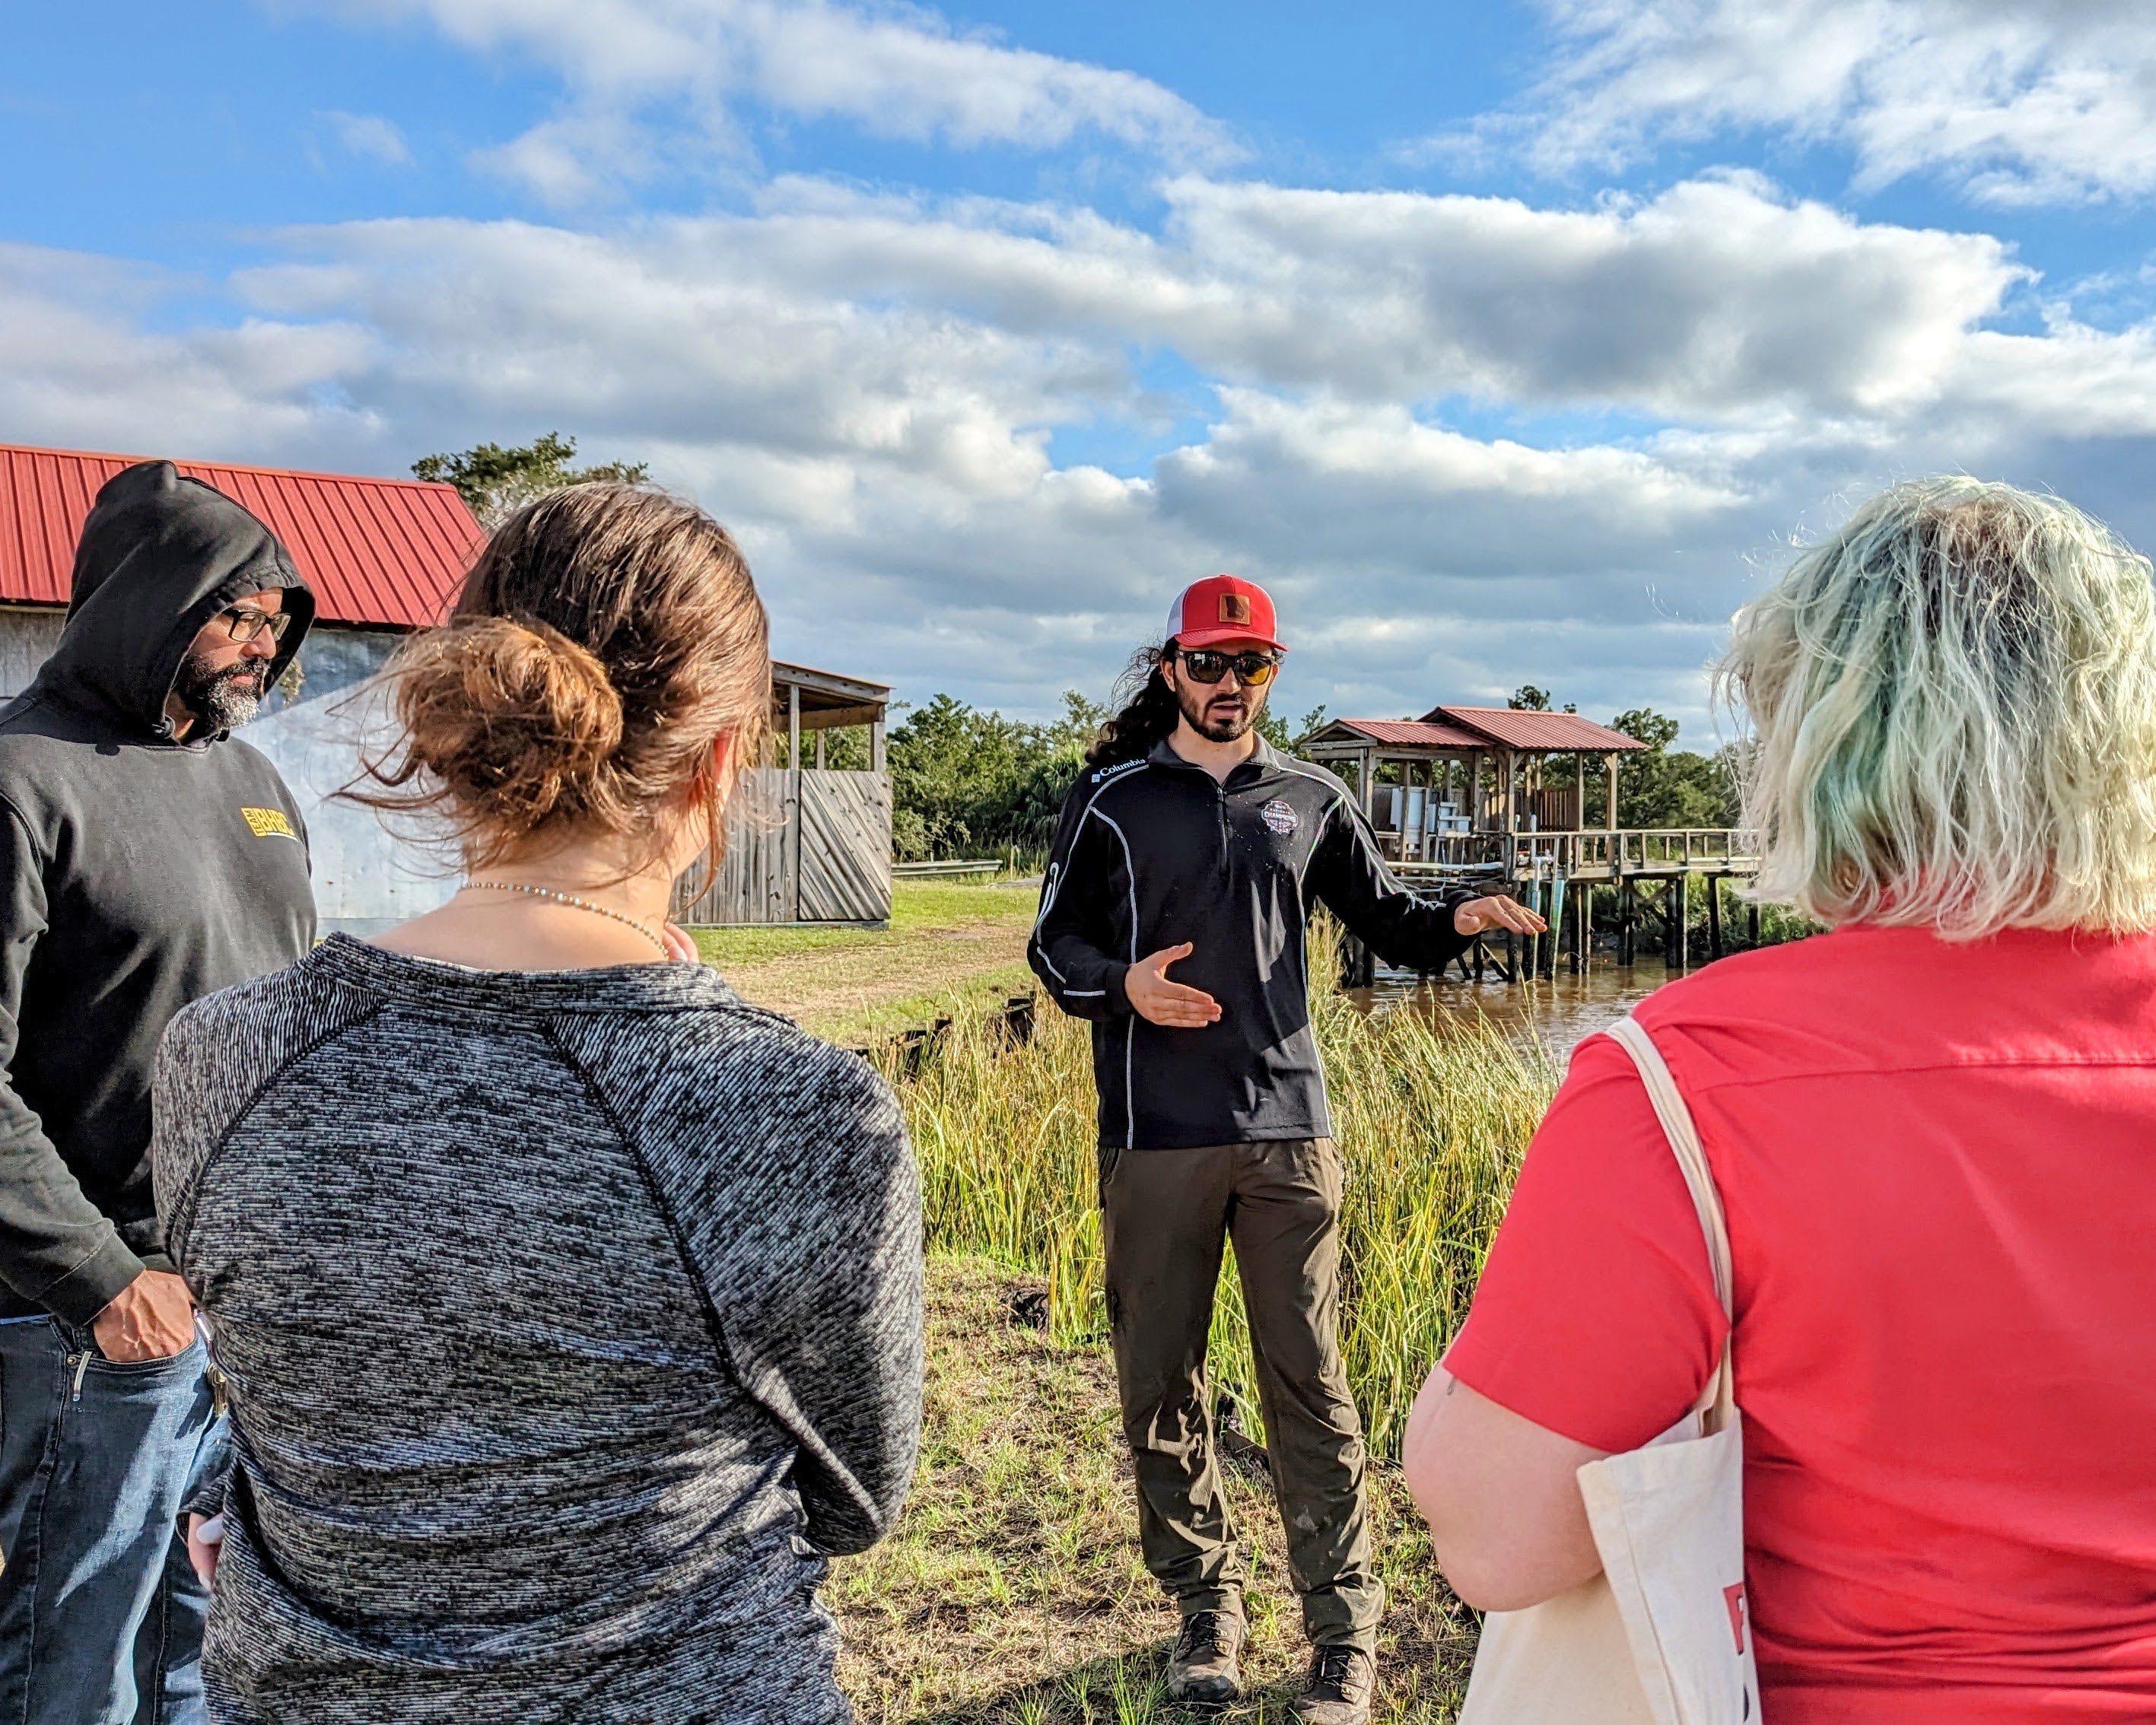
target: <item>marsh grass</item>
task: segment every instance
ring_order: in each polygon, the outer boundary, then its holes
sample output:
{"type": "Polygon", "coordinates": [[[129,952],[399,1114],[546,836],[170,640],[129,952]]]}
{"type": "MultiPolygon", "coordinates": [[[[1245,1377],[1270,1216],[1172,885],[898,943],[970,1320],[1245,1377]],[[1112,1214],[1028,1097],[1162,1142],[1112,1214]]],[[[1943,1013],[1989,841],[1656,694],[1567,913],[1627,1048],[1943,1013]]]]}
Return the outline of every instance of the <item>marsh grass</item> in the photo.
{"type": "MultiPolygon", "coordinates": [[[[1238,1464],[1227,1468],[1229,1500],[1252,1568],[1247,1702],[1223,1714],[1190,1712],[1165,1699],[1163,1667],[1175,1618],[1137,1553],[1130,1472],[1104,1339],[1095,1098],[1087,1026],[1045,1009],[1033,1039],[1015,1046],[999,1023],[963,1015],[914,1073],[890,1060],[921,1163],[931,1260],[928,1385],[922,1462],[906,1512],[891,1538],[835,1569],[829,1596],[843,1624],[842,1676],[865,1720],[956,1725],[1172,1725],[1203,1717],[1285,1725],[1306,1656],[1270,1487],[1238,1464]],[[1049,1295],[1044,1329],[1014,1323],[1009,1303],[1018,1287],[1049,1295]]],[[[1486,1022],[1448,1028],[1406,1011],[1372,1018],[1328,988],[1314,994],[1312,1011],[1348,1176],[1342,1212],[1344,1354],[1375,1455],[1396,1457],[1409,1402],[1461,1319],[1527,1143],[1555,1083],[1552,1062],[1512,1044],[1486,1022]]],[[[1371,1476],[1373,1532],[1390,1601],[1380,1632],[1378,1719],[1389,1725],[1450,1725],[1475,1645],[1475,1619],[1446,1589],[1396,1469],[1380,1462],[1371,1476]]],[[[1260,1433],[1240,1291],[1231,1263],[1224,1272],[1209,1356],[1214,1384],[1238,1397],[1248,1427],[1260,1433]]],[[[1315,976],[1338,974],[1333,937],[1322,931],[1311,958],[1315,976]]]]}
{"type": "MultiPolygon", "coordinates": [[[[1330,988],[1312,991],[1312,1012],[1348,1177],[1341,1225],[1346,1279],[1342,1345],[1374,1453],[1396,1456],[1407,1408],[1422,1379],[1460,1323],[1530,1135],[1558,1076],[1545,1054],[1515,1046],[1486,1023],[1448,1026],[1404,1011],[1373,1018],[1330,988]]],[[[979,1256],[1039,1278],[1048,1288],[1050,1335],[1068,1343],[1104,1337],[1095,1100],[1087,1026],[1045,1010],[1032,1041],[1014,1047],[998,1026],[961,1021],[919,1073],[899,1086],[921,1163],[930,1251],[979,1256]]],[[[1259,1430],[1241,1291],[1230,1267],[1223,1276],[1210,1354],[1214,1384],[1238,1397],[1252,1431],[1259,1430]]],[[[1332,935],[1322,928],[1312,944],[1312,975],[1337,975],[1332,935]]]]}

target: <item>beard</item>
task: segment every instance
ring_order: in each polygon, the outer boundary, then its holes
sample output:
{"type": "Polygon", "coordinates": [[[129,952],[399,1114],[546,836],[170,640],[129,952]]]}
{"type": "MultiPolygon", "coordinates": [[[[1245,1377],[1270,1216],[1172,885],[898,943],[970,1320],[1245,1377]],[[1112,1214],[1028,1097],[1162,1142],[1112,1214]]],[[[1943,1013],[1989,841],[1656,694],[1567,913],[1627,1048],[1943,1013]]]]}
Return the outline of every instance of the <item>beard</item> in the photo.
{"type": "Polygon", "coordinates": [[[1252,728],[1263,708],[1265,694],[1238,687],[1232,694],[1222,685],[1208,686],[1194,683],[1178,685],[1175,694],[1183,717],[1199,735],[1216,744],[1237,741],[1252,728]]]}
{"type": "Polygon", "coordinates": [[[228,730],[250,721],[258,715],[266,688],[264,663],[249,660],[217,670],[192,653],[182,662],[172,690],[182,704],[211,730],[228,730]]]}

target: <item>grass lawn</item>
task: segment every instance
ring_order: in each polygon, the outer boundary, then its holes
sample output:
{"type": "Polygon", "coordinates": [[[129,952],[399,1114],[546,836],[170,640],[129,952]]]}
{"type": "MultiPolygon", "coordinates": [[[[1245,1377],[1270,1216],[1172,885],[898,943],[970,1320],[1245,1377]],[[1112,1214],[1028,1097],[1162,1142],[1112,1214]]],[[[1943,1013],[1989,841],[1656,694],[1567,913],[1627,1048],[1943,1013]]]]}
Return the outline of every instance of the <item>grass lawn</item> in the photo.
{"type": "MultiPolygon", "coordinates": [[[[1011,1321],[1009,1297],[1023,1279],[984,1259],[940,1257],[930,1260],[927,1402],[921,1463],[901,1525],[880,1547],[837,1564],[825,1596],[842,1622],[841,1679],[869,1725],[947,1721],[947,1725],[1163,1725],[1183,1721],[1284,1722],[1307,1662],[1270,1486],[1236,1463],[1226,1470],[1236,1517],[1252,1558],[1245,1704],[1232,1709],[1184,1710],[1165,1701],[1160,1673],[1177,1625],[1173,1610],[1140,1562],[1129,1462],[1117,1420],[1111,1361],[1098,1345],[1063,1344],[1011,1321]]],[[[1445,1589],[1395,1470],[1372,1472],[1373,1528],[1391,1600],[1380,1656],[1379,1719],[1398,1725],[1440,1725],[1454,1718],[1473,1646],[1473,1617],[1445,1589]]]]}
{"type": "Polygon", "coordinates": [[[894,887],[892,917],[888,929],[751,927],[696,930],[699,950],[747,1000],[793,1017],[808,1029],[841,1044],[855,1046],[952,1014],[986,1011],[1032,985],[1023,951],[1037,909],[1038,886],[1005,882],[898,881],[894,887]]]}

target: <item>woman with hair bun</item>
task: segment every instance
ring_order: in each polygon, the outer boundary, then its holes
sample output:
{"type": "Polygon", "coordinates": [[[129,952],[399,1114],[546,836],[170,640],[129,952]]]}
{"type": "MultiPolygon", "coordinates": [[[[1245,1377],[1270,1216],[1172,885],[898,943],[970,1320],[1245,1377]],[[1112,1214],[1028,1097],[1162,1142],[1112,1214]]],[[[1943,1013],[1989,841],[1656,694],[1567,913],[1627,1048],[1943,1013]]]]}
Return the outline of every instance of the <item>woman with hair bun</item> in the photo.
{"type": "Polygon", "coordinates": [[[218,1500],[190,1505],[193,1548],[216,1589],[203,1663],[212,1719],[248,1722],[837,1722],[853,1717],[834,1681],[835,1628],[814,1597],[829,1554],[862,1549],[887,1530],[903,1499],[918,1440],[921,1361],[921,1236],[916,1173],[893,1097],[865,1063],[742,1001],[664,920],[675,879],[716,844],[737,769],[760,748],[771,701],[766,616],[739,550],[710,517],[662,494],[594,484],[552,494],[512,517],[488,541],[447,624],[413,637],[388,672],[401,732],[359,800],[446,822],[467,872],[450,901],[370,944],[334,935],[294,969],[201,1001],[172,1026],[157,1074],[155,1170],[172,1252],[211,1325],[232,1401],[236,1461],[218,1500]]]}

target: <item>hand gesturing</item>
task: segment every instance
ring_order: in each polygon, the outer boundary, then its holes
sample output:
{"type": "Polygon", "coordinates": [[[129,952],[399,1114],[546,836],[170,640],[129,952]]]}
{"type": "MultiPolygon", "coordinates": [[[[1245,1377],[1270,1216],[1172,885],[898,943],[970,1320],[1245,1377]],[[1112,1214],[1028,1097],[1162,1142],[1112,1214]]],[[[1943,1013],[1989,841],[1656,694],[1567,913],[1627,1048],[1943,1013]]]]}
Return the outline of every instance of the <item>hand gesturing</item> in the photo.
{"type": "Polygon", "coordinates": [[[1203,1027],[1219,1021],[1222,1010],[1216,1000],[1202,990],[1167,980],[1165,973],[1170,965],[1188,956],[1194,949],[1189,942],[1157,952],[1130,966],[1125,975],[1126,993],[1135,1013],[1152,1022],[1169,1027],[1203,1027]]]}
{"type": "Polygon", "coordinates": [[[1470,936],[1495,929],[1507,929],[1522,934],[1538,934],[1547,931],[1548,924],[1543,917],[1507,895],[1492,895],[1463,903],[1456,908],[1454,918],[1455,927],[1460,934],[1470,936]]]}

